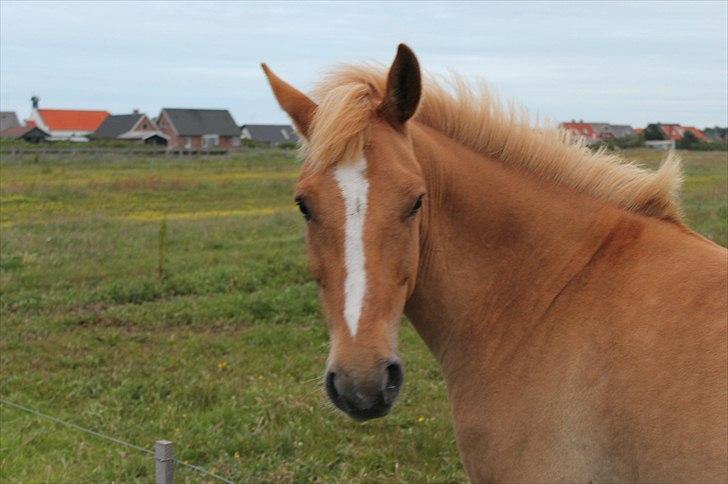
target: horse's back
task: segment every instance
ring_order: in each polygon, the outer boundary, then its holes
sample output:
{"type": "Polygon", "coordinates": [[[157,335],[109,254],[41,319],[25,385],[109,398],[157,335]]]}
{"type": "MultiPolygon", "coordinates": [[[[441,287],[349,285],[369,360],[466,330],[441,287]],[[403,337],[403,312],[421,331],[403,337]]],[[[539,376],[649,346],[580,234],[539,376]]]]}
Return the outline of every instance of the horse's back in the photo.
{"type": "Polygon", "coordinates": [[[684,234],[683,228],[660,225],[653,232],[645,231],[643,244],[626,257],[626,263],[617,267],[626,274],[615,277],[626,285],[621,292],[623,299],[612,337],[618,349],[608,363],[613,367],[611,391],[604,402],[605,419],[619,418],[622,427],[612,430],[612,443],[615,455],[632,462],[631,478],[643,481],[674,481],[727,482],[728,475],[728,252],[692,233],[684,234]]]}
{"type": "MultiPolygon", "coordinates": [[[[601,391],[594,393],[589,412],[599,432],[603,452],[605,477],[616,476],[633,481],[725,482],[728,478],[728,354],[728,251],[681,227],[632,219],[618,225],[587,270],[581,295],[575,288],[576,310],[570,311],[572,331],[582,336],[581,344],[591,348],[599,362],[601,391]],[[579,325],[587,326],[580,333],[579,325]]],[[[581,382],[585,391],[596,376],[592,374],[581,382]]]]}
{"type": "Polygon", "coordinates": [[[666,223],[641,225],[638,218],[619,224],[587,264],[554,302],[529,339],[520,341],[517,354],[508,360],[509,371],[487,376],[493,391],[454,388],[451,397],[460,422],[455,421],[462,447],[473,447],[462,452],[469,475],[476,480],[541,481],[722,482],[728,481],[728,410],[725,404],[728,393],[727,317],[728,303],[728,256],[726,250],[666,223]],[[514,452],[495,454],[496,449],[510,449],[514,452]]]}

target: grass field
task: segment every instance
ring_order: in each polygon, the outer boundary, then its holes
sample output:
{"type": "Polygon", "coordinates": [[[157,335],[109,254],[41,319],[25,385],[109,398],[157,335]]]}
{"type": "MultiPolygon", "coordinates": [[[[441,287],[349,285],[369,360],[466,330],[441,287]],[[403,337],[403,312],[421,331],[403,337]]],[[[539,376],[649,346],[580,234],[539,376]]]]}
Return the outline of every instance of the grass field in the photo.
{"type": "MultiPolygon", "coordinates": [[[[400,334],[407,375],[402,397],[389,417],[358,425],[327,404],[320,382],[327,351],[327,333],[320,319],[315,285],[308,279],[303,243],[303,225],[291,201],[297,166],[290,152],[262,151],[216,159],[92,160],[21,162],[5,160],[0,163],[1,397],[150,449],[160,437],[175,441],[178,457],[235,481],[461,481],[465,478],[457,458],[444,386],[434,361],[409,325],[400,334]]],[[[152,481],[153,462],[141,454],[4,406],[0,406],[0,477],[3,482],[152,481]]],[[[686,162],[685,207],[689,225],[722,245],[728,244],[728,163],[724,152],[683,153],[686,162]]],[[[663,153],[635,151],[628,154],[654,166],[663,153]]],[[[199,482],[204,478],[191,470],[178,469],[179,481],[199,482]]]]}

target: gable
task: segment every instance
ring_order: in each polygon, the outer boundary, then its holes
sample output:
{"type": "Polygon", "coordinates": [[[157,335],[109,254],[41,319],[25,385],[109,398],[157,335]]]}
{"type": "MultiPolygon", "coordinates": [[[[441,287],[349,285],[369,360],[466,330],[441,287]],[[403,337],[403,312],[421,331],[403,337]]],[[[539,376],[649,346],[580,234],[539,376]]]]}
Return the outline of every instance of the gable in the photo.
{"type": "Polygon", "coordinates": [[[155,123],[151,121],[147,115],[141,114],[131,129],[131,131],[156,131],[158,128],[155,123]]]}

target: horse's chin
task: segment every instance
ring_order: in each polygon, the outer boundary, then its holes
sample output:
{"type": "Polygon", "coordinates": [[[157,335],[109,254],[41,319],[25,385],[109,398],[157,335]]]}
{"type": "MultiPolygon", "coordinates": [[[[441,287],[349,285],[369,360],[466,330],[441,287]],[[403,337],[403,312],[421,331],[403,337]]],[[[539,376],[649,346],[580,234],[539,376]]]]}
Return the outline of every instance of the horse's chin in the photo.
{"type": "Polygon", "coordinates": [[[384,417],[389,414],[391,409],[391,405],[387,405],[386,407],[375,407],[370,409],[362,410],[359,409],[346,411],[345,412],[349,417],[358,422],[363,422],[374,419],[384,417]]]}

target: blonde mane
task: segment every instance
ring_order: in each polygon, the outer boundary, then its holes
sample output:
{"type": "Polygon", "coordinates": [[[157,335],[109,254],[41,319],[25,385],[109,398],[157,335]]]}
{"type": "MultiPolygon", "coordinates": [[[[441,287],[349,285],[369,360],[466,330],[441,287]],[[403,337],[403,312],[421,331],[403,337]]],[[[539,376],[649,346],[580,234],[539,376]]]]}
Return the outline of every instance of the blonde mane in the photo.
{"type": "MultiPolygon", "coordinates": [[[[504,108],[483,84],[474,88],[456,76],[448,89],[429,75],[424,80],[422,100],[413,120],[435,129],[475,151],[494,158],[505,164],[518,166],[540,177],[548,179],[637,213],[678,222],[681,212],[678,197],[682,179],[679,157],[671,151],[658,171],[649,171],[615,154],[592,150],[567,132],[548,126],[531,126],[525,109],[514,107],[504,108]]],[[[312,96],[318,103],[308,142],[303,148],[308,163],[315,170],[351,160],[360,153],[368,140],[371,117],[386,88],[386,70],[382,67],[345,65],[331,72],[315,89],[312,96]]]]}

